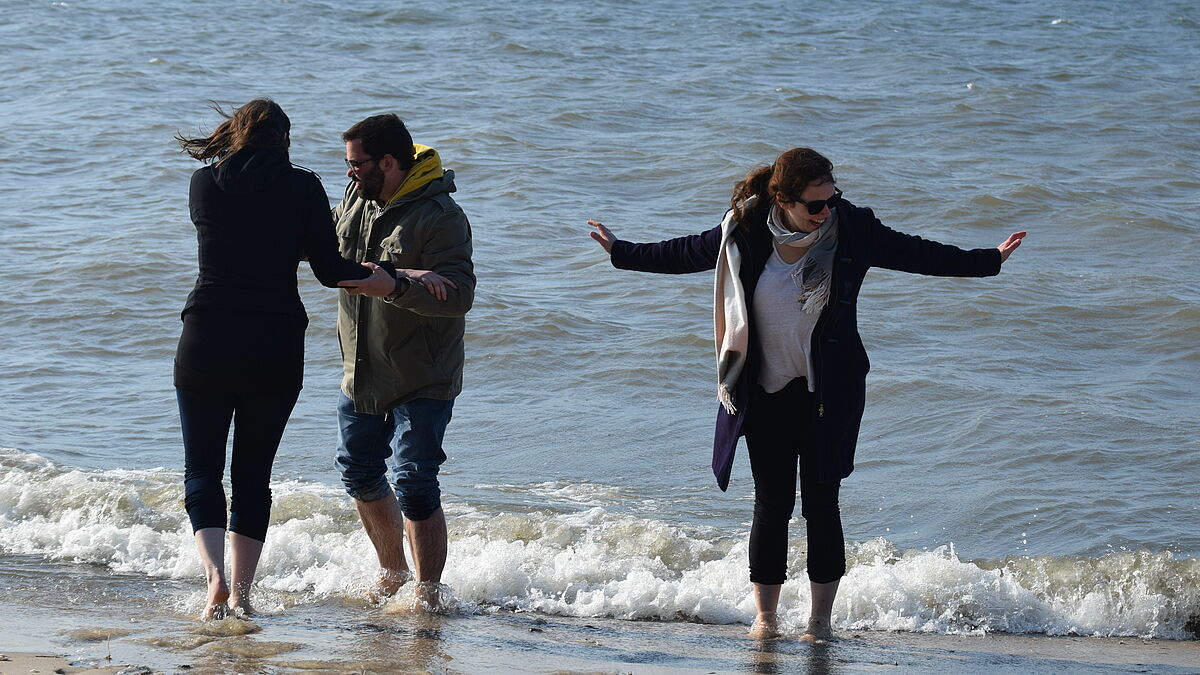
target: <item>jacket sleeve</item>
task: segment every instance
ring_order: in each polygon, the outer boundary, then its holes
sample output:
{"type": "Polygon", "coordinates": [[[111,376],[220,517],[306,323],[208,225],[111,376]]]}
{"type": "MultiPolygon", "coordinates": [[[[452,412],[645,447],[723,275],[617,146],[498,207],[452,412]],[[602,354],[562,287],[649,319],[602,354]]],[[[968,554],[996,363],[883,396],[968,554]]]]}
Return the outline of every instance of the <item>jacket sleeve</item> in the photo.
{"type": "Polygon", "coordinates": [[[347,184],[346,188],[344,190],[343,197],[331,210],[331,216],[334,223],[337,223],[344,211],[345,205],[349,200],[353,193],[354,183],[352,182],[347,184]]]}
{"type": "Polygon", "coordinates": [[[999,249],[994,248],[966,250],[953,246],[898,232],[882,224],[869,209],[862,209],[867,216],[862,220],[870,233],[871,266],[912,273],[936,276],[973,277],[993,276],[999,273],[1001,264],[999,249]]]}
{"type": "Polygon", "coordinates": [[[476,282],[471,258],[472,252],[471,228],[465,215],[460,210],[448,210],[430,225],[420,253],[422,268],[434,271],[454,283],[458,288],[447,286],[447,300],[438,300],[419,283],[410,282],[406,291],[390,304],[424,316],[439,317],[462,317],[472,308],[476,282]]]}
{"type": "Polygon", "coordinates": [[[318,181],[314,181],[316,187],[303,190],[297,199],[303,254],[309,262],[315,276],[322,285],[335,289],[338,281],[370,277],[370,270],[351,260],[344,259],[339,253],[334,221],[323,189],[318,181]]]}
{"type": "Polygon", "coordinates": [[[670,274],[684,274],[715,269],[721,241],[721,226],[708,231],[653,243],[636,243],[620,240],[613,243],[610,254],[612,265],[619,269],[670,274]]]}

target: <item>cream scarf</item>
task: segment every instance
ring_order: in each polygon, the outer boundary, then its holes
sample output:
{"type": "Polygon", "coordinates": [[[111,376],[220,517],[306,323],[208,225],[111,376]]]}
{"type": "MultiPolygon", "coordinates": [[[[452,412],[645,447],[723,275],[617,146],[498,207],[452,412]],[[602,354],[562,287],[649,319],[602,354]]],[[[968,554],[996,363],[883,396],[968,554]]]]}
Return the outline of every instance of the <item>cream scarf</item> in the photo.
{"type": "MultiPolygon", "coordinates": [[[[734,240],[734,233],[738,226],[731,208],[721,225],[722,238],[715,271],[714,294],[714,337],[718,372],[717,395],[721,404],[730,415],[737,414],[733,399],[734,388],[746,362],[749,345],[749,306],[739,275],[742,258],[734,240]]],[[[782,245],[810,247],[797,275],[802,292],[800,300],[803,311],[819,314],[828,301],[833,258],[837,242],[836,216],[833,212],[824,224],[812,233],[793,233],[779,226],[775,221],[782,216],[774,205],[766,222],[775,240],[782,245]]],[[[758,196],[751,196],[742,205],[743,214],[750,212],[758,201],[758,196]]]]}
{"type": "MultiPolygon", "coordinates": [[[[733,398],[734,387],[746,361],[749,342],[749,311],[744,289],[738,275],[741,264],[741,254],[737,247],[733,236],[738,224],[734,217],[734,211],[730,209],[721,225],[722,237],[715,270],[714,299],[714,333],[718,373],[717,395],[721,404],[730,415],[736,414],[733,398]]],[[[757,196],[750,196],[742,206],[743,213],[748,213],[757,201],[757,196]]]]}

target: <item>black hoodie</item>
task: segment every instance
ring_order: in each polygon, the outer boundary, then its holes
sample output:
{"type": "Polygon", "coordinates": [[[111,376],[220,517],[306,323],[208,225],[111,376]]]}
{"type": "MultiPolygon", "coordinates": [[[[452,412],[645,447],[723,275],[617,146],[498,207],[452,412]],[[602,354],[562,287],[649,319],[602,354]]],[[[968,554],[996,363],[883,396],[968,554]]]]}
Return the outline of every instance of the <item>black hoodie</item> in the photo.
{"type": "Polygon", "coordinates": [[[291,165],[285,150],[244,149],[213,166],[206,166],[193,173],[190,187],[189,206],[199,243],[199,277],[185,304],[183,314],[194,309],[276,313],[306,316],[298,293],[296,271],[298,261],[307,258],[317,279],[325,286],[336,287],[336,281],[369,277],[369,271],[354,261],[343,259],[339,254],[328,201],[317,175],[291,165]]]}

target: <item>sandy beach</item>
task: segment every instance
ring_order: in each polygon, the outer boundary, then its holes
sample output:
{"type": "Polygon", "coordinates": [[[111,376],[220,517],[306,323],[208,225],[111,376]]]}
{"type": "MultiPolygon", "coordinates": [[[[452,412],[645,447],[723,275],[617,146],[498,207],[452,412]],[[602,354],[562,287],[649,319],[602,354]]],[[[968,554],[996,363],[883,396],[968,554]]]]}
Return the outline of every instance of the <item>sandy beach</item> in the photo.
{"type": "Polygon", "coordinates": [[[80,661],[71,661],[67,657],[49,654],[40,654],[16,652],[0,654],[0,675],[25,675],[31,673],[52,673],[72,675],[91,675],[116,673],[124,670],[131,675],[135,672],[150,672],[150,669],[135,666],[103,664],[99,662],[91,663],[80,661]]]}
{"type": "Polygon", "coordinates": [[[966,636],[874,631],[845,632],[829,646],[810,646],[791,637],[758,643],[745,637],[746,626],[564,618],[527,613],[500,612],[444,616],[360,607],[355,617],[348,617],[343,608],[330,613],[303,607],[286,614],[205,624],[180,616],[144,616],[102,624],[92,615],[78,628],[51,630],[36,611],[20,626],[6,625],[2,649],[7,660],[0,663],[0,675],[39,673],[210,673],[259,672],[282,673],[627,673],[672,675],[690,673],[1029,673],[1034,672],[1183,674],[1200,672],[1200,641],[1145,640],[1133,638],[1056,637],[997,634],[966,636]]]}

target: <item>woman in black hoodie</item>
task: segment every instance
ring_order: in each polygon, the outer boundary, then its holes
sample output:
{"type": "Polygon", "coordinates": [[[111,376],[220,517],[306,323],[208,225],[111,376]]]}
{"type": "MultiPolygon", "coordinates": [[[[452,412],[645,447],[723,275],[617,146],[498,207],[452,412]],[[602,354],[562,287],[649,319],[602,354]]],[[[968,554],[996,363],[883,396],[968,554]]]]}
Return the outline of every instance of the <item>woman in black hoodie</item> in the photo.
{"type": "Polygon", "coordinates": [[[185,448],[185,501],[209,587],[204,619],[221,618],[229,611],[249,612],[248,596],[268,527],[271,501],[269,482],[272,464],[282,433],[302,386],[304,335],[308,320],[297,290],[297,262],[307,258],[316,277],[325,286],[336,287],[338,281],[369,277],[370,270],[339,255],[327,196],[316,174],[289,164],[290,120],[278,104],[262,98],[243,105],[227,118],[206,138],[175,137],[192,158],[211,163],[196,171],[191,178],[189,205],[199,244],[199,275],[182,311],[183,329],[175,360],[174,376],[185,448]],[[224,568],[226,517],[223,478],[226,444],[231,421],[234,427],[231,469],[232,496],[229,519],[232,587],[226,583],[224,568]]]}

